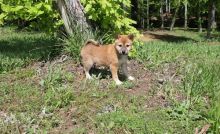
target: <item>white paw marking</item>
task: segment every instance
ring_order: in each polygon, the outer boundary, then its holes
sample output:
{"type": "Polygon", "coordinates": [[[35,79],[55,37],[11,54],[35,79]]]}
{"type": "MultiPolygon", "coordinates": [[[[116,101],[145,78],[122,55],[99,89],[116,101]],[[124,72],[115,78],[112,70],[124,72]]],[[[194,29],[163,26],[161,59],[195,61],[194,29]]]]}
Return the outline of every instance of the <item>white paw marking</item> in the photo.
{"type": "Polygon", "coordinates": [[[86,74],[86,79],[93,79],[88,72],[84,73],[86,74]]]}
{"type": "Polygon", "coordinates": [[[90,76],[86,76],[86,79],[91,79],[89,80],[94,79],[90,76]]]}
{"type": "Polygon", "coordinates": [[[116,82],[116,85],[121,85],[123,83],[119,80],[114,81],[116,82]]]}
{"type": "Polygon", "coordinates": [[[131,76],[129,76],[128,79],[131,80],[135,80],[135,78],[131,76]]]}

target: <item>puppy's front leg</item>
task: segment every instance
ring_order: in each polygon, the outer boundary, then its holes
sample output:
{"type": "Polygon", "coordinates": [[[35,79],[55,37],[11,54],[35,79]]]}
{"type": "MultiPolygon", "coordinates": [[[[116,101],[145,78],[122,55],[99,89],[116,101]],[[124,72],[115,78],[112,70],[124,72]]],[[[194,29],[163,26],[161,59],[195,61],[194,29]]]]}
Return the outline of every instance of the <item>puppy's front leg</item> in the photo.
{"type": "Polygon", "coordinates": [[[110,68],[112,75],[113,80],[116,82],[116,85],[119,85],[123,83],[119,80],[118,75],[118,68],[117,64],[112,64],[111,63],[110,68]]]}
{"type": "Polygon", "coordinates": [[[122,66],[122,72],[124,76],[125,74],[126,78],[128,78],[130,80],[134,80],[135,78],[131,76],[128,75],[127,63],[123,63],[122,66]]]}

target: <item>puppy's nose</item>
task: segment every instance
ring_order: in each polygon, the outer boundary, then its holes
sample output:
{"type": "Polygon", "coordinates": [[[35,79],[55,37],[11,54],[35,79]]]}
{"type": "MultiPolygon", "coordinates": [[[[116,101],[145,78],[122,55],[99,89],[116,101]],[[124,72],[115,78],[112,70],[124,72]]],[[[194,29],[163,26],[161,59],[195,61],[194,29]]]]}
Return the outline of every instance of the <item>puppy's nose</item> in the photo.
{"type": "Polygon", "coordinates": [[[122,51],[122,54],[125,54],[125,51],[122,51]]]}

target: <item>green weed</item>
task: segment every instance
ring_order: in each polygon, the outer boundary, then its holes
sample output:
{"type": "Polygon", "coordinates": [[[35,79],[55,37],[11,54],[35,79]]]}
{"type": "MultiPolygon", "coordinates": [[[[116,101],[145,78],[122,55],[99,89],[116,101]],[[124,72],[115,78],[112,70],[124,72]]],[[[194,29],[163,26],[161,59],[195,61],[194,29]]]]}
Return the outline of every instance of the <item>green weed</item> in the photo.
{"type": "MultiPolygon", "coordinates": [[[[220,102],[219,98],[216,98],[216,100],[212,101],[211,107],[208,113],[207,117],[208,121],[211,125],[211,131],[214,133],[220,133],[220,106],[219,102],[220,102]]],[[[216,94],[219,95],[219,93],[216,94]]]]}
{"type": "Polygon", "coordinates": [[[117,111],[112,113],[101,115],[102,116],[97,116],[98,128],[102,131],[99,133],[108,133],[115,132],[115,133],[119,132],[126,133],[124,132],[135,133],[146,133],[145,126],[145,122],[141,116],[142,115],[137,115],[128,113],[121,111],[117,111]]]}
{"type": "Polygon", "coordinates": [[[73,92],[67,84],[65,84],[65,80],[68,80],[65,78],[71,79],[70,74],[66,73],[68,74],[63,73],[62,69],[59,67],[50,66],[49,69],[49,71],[46,77],[40,81],[40,85],[44,88],[45,92],[45,100],[46,106],[51,106],[53,110],[53,108],[60,108],[68,105],[74,98],[74,94],[73,92]]]}

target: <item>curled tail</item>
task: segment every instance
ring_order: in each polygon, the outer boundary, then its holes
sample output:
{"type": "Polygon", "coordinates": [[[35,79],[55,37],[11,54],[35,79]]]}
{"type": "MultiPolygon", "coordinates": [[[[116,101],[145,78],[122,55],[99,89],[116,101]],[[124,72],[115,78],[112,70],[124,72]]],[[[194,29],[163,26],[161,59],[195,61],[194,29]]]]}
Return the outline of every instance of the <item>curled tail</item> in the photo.
{"type": "Polygon", "coordinates": [[[97,41],[90,39],[86,41],[85,46],[90,44],[98,46],[100,45],[97,41]]]}

